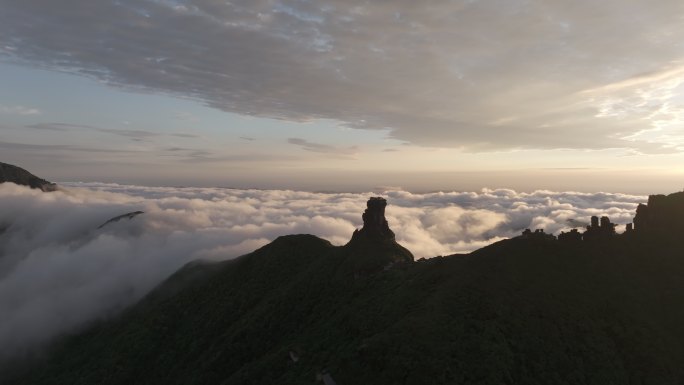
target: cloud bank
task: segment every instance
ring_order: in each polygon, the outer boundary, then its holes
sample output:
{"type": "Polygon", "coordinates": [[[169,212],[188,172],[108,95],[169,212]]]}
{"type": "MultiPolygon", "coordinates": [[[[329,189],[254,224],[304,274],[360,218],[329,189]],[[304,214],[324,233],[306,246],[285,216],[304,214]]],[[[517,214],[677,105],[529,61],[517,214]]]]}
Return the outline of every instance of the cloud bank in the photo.
{"type": "MultiPolygon", "coordinates": [[[[377,194],[319,193],[283,190],[247,190],[208,188],[171,188],[131,186],[111,184],[68,184],[65,190],[47,194],[9,183],[0,184],[0,346],[0,359],[27,353],[59,334],[77,330],[89,321],[111,315],[136,301],[185,263],[195,259],[224,260],[248,253],[281,235],[307,233],[318,235],[337,245],[346,244],[355,228],[362,226],[361,215],[368,197],[377,194]],[[97,230],[109,218],[141,209],[145,214],[111,223],[97,230]]],[[[636,206],[647,198],[622,194],[537,191],[533,193],[486,189],[479,192],[462,192],[415,194],[403,191],[386,191],[380,194],[388,198],[387,218],[400,243],[410,249],[417,258],[470,251],[502,238],[517,235],[525,228],[542,228],[553,233],[589,221],[590,215],[609,215],[616,223],[630,222],[636,206]]]]}
{"type": "Polygon", "coordinates": [[[0,60],[83,74],[116,86],[195,98],[212,107],[241,114],[297,121],[332,118],[350,127],[366,129],[391,129],[392,137],[419,145],[460,148],[468,152],[520,148],[551,149],[560,148],[583,149],[630,148],[643,153],[679,152],[684,145],[680,129],[684,108],[681,97],[684,83],[683,1],[663,0],[654,7],[641,0],[576,1],[532,0],[385,2],[350,1],[252,0],[223,1],[211,0],[71,0],[56,2],[41,0],[2,0],[0,18],[0,60]]]}

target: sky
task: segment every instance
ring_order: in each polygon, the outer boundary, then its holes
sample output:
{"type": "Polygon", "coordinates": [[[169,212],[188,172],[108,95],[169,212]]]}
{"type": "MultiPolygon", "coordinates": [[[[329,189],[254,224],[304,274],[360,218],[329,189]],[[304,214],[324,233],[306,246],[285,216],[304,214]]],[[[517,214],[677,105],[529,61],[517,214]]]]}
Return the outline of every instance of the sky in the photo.
{"type": "Polygon", "coordinates": [[[641,194],[681,191],[684,169],[684,2],[677,0],[536,1],[532,0],[394,1],[221,0],[0,0],[0,158],[53,181],[80,181],[162,186],[224,187],[352,192],[395,187],[415,192],[444,191],[478,191],[482,188],[510,188],[520,191],[609,191],[641,194]]]}

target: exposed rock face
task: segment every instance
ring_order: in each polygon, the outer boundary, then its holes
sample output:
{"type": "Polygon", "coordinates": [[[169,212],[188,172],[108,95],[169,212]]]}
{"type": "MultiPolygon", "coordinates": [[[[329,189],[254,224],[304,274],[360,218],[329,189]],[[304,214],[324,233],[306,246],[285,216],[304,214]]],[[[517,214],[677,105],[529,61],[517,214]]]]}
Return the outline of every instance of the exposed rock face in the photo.
{"type": "Polygon", "coordinates": [[[395,235],[389,227],[388,223],[385,217],[385,207],[387,206],[387,202],[384,198],[378,197],[371,197],[367,203],[367,208],[362,216],[363,222],[363,226],[361,230],[356,230],[351,239],[361,237],[369,239],[395,241],[395,235]]]}
{"type": "Polygon", "coordinates": [[[120,221],[122,219],[126,218],[130,220],[139,215],[145,213],[142,211],[134,211],[136,212],[131,212],[111,218],[97,228],[98,229],[100,229],[111,223],[120,221]]]}
{"type": "Polygon", "coordinates": [[[39,189],[43,191],[54,191],[57,189],[57,185],[34,175],[22,168],[9,164],[0,162],[0,183],[9,182],[15,183],[15,184],[28,186],[35,189],[39,189]]]}
{"type": "Polygon", "coordinates": [[[684,234],[684,192],[678,192],[667,195],[650,195],[648,201],[647,205],[640,204],[637,208],[636,215],[634,219],[634,231],[638,234],[642,234],[668,236],[675,236],[684,234]]]}
{"type": "Polygon", "coordinates": [[[615,228],[615,224],[611,223],[610,219],[606,216],[601,217],[599,223],[599,218],[596,216],[591,216],[591,224],[587,226],[586,230],[583,235],[583,239],[586,241],[597,241],[609,239],[616,235],[615,228]]]}
{"type": "Polygon", "coordinates": [[[368,200],[366,209],[362,216],[364,224],[360,230],[355,230],[350,241],[344,248],[348,255],[348,264],[355,273],[372,273],[388,269],[394,266],[414,261],[412,253],[396,242],[394,233],[390,228],[385,216],[386,200],[380,197],[373,197],[368,200]]]}

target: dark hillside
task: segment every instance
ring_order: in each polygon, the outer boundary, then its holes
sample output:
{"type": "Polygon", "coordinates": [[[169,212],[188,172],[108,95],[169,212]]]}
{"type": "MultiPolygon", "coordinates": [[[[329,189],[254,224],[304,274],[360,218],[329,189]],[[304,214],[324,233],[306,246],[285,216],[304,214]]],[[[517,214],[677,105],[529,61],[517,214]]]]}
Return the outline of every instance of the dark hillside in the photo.
{"type": "Polygon", "coordinates": [[[548,237],[521,237],[496,243],[472,253],[408,262],[403,249],[393,248],[390,241],[366,256],[378,262],[358,267],[358,256],[349,245],[340,248],[308,234],[280,237],[270,244],[236,260],[213,265],[193,264],[180,271],[148,297],[116,319],[93,326],[88,332],[65,339],[55,347],[47,359],[36,363],[32,371],[8,383],[25,384],[314,384],[327,373],[338,384],[682,384],[684,380],[684,274],[683,241],[671,238],[655,240],[625,235],[592,242],[564,243],[548,237]]]}
{"type": "Polygon", "coordinates": [[[57,188],[55,184],[40,178],[34,175],[22,168],[9,164],[0,162],[0,183],[11,182],[20,185],[28,186],[35,189],[39,189],[45,191],[53,191],[57,188]]]}

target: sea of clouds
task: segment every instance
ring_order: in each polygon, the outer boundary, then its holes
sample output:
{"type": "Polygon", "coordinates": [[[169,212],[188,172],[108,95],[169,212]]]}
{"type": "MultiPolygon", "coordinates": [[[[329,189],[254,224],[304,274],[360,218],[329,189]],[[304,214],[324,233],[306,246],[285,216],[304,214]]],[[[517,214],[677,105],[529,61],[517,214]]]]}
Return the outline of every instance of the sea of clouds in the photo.
{"type": "Polygon", "coordinates": [[[246,254],[282,235],[301,233],[315,234],[337,245],[346,244],[355,228],[362,226],[361,216],[368,197],[378,195],[389,199],[386,216],[400,243],[412,251],[416,258],[467,252],[499,240],[517,235],[526,228],[542,228],[550,234],[587,224],[591,215],[607,215],[618,224],[631,222],[637,204],[646,201],[646,197],[621,194],[537,191],[525,193],[502,189],[473,192],[441,192],[418,194],[398,190],[370,193],[320,193],[284,190],[250,190],[215,188],[183,188],[149,187],[93,183],[64,183],[61,191],[47,193],[8,183],[0,184],[0,352],[0,360],[29,353],[44,345],[57,335],[78,330],[92,320],[110,316],[138,300],[180,267],[195,259],[224,260],[246,254]],[[97,229],[110,218],[137,210],[146,212],[132,219],[122,219],[97,229]]]}

